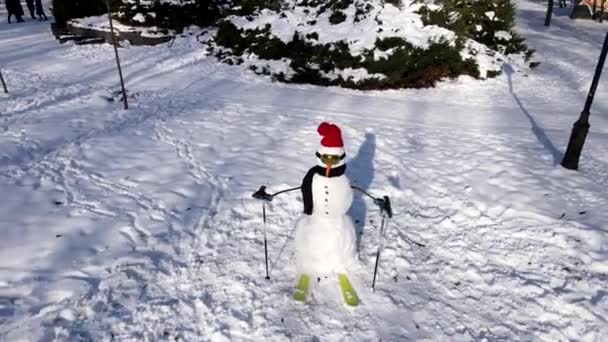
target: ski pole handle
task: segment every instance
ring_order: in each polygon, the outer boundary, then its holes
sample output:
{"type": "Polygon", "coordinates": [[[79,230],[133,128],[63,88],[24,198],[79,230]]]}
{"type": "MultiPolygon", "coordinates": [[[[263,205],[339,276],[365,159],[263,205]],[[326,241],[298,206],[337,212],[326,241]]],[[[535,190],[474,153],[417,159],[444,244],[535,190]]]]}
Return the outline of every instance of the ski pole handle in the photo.
{"type": "Polygon", "coordinates": [[[265,268],[266,274],[265,279],[269,280],[270,279],[269,272],[268,249],[267,237],[266,226],[266,204],[267,203],[263,202],[263,212],[262,210],[263,218],[263,233],[264,243],[265,263],[265,268]]]}
{"type": "Polygon", "coordinates": [[[266,186],[262,186],[251,196],[254,198],[268,201],[272,201],[273,197],[272,195],[267,193],[266,190],[266,186]]]}
{"type": "Polygon", "coordinates": [[[384,209],[386,213],[389,218],[392,218],[393,214],[390,200],[388,196],[384,196],[384,209]]]}
{"type": "Polygon", "coordinates": [[[390,218],[392,218],[393,212],[392,214],[392,209],[389,197],[388,196],[384,196],[384,198],[374,198],[374,203],[379,206],[380,210],[384,212],[390,218]]]}

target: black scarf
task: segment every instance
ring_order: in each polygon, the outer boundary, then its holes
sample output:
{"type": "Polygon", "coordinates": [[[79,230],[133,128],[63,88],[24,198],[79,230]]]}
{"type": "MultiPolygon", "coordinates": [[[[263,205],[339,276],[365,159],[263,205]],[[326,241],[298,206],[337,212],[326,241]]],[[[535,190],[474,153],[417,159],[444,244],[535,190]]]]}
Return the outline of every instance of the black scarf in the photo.
{"type": "MultiPolygon", "coordinates": [[[[303,180],[301,188],[303,198],[304,206],[304,214],[311,215],[313,211],[312,184],[312,180],[315,173],[325,177],[325,173],[326,169],[320,166],[315,166],[309,170],[303,180]]],[[[344,174],[346,169],[346,164],[339,167],[331,169],[330,172],[329,177],[336,177],[340,176],[344,174]]]]}

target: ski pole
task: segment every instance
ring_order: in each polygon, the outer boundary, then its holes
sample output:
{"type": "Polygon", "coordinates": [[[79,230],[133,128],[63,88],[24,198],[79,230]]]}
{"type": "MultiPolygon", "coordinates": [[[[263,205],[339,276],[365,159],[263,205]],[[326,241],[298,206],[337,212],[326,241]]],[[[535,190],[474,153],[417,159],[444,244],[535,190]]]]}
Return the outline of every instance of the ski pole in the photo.
{"type": "Polygon", "coordinates": [[[296,187],[292,188],[280,191],[270,195],[272,197],[274,197],[280,194],[289,192],[301,189],[301,187],[296,187]]]}
{"type": "Polygon", "coordinates": [[[384,196],[383,200],[379,198],[375,200],[380,207],[382,214],[381,226],[380,231],[380,240],[377,252],[372,283],[372,290],[375,291],[375,283],[377,275],[381,252],[383,248],[385,237],[386,228],[388,224],[388,220],[392,217],[392,208],[390,203],[390,199],[388,196],[384,196]]]}
{"type": "Polygon", "coordinates": [[[381,251],[383,247],[384,241],[384,237],[385,227],[387,220],[388,220],[385,212],[383,212],[382,217],[381,224],[380,237],[380,241],[376,255],[376,258],[374,270],[372,284],[372,290],[375,291],[375,285],[377,274],[380,258],[381,251]]]}
{"type": "Polygon", "coordinates": [[[350,185],[352,189],[360,191],[362,193],[373,200],[375,202],[379,199],[375,197],[370,194],[363,189],[359,187],[350,185]]]}
{"type": "Polygon", "coordinates": [[[264,241],[265,259],[266,279],[268,280],[270,279],[269,275],[268,260],[267,236],[266,229],[266,205],[264,201],[263,204],[263,229],[264,241]]]}

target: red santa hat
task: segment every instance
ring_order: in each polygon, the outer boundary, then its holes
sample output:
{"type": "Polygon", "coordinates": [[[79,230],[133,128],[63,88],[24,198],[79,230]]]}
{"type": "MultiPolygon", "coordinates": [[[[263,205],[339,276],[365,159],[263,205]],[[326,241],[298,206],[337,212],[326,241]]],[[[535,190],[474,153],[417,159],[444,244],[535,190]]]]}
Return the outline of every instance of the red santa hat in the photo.
{"type": "Polygon", "coordinates": [[[318,133],[323,137],[321,141],[321,145],[317,151],[320,154],[341,155],[345,154],[343,142],[340,129],[337,125],[325,122],[324,122],[319,125],[318,129],[318,133]]]}

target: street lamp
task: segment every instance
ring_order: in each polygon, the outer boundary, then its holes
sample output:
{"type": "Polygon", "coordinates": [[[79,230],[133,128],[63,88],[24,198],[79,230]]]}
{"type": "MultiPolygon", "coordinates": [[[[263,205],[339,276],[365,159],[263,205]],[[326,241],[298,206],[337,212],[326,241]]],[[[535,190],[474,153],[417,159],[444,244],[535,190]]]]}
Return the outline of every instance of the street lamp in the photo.
{"type": "Polygon", "coordinates": [[[577,170],[580,157],[585,140],[590,126],[589,121],[590,110],[606,58],[608,51],[608,34],[607,32],[598,63],[588,96],[583,110],[580,115],[579,119],[574,123],[568,146],[561,165],[568,169],[577,170]]]}

